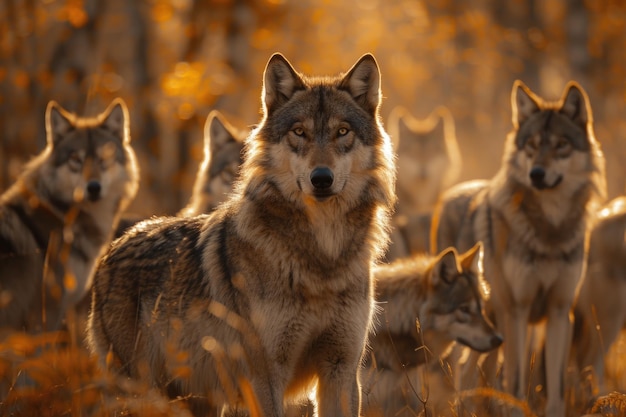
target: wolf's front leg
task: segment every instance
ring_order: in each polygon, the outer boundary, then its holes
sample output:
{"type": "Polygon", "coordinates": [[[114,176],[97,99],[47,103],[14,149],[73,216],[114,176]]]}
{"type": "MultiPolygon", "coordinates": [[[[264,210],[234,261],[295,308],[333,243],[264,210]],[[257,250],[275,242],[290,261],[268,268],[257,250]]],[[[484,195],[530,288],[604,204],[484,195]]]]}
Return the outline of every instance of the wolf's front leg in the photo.
{"type": "Polygon", "coordinates": [[[358,381],[358,366],[348,366],[344,363],[336,362],[326,362],[320,371],[319,380],[317,388],[317,415],[320,417],[333,417],[337,416],[350,417],[358,417],[360,413],[361,395],[361,390],[358,381]]]}
{"type": "Polygon", "coordinates": [[[317,416],[322,417],[356,417],[360,414],[361,396],[361,390],[359,380],[359,375],[366,338],[366,328],[343,323],[337,327],[331,330],[320,338],[315,346],[316,356],[315,360],[318,378],[317,391],[317,416]]]}
{"type": "Polygon", "coordinates": [[[526,399],[527,363],[526,365],[527,351],[527,334],[528,322],[530,315],[530,305],[514,305],[509,311],[505,313],[504,330],[504,369],[507,393],[508,392],[519,399],[526,399]]]}
{"type": "Polygon", "coordinates": [[[546,387],[547,393],[546,416],[560,417],[565,416],[565,390],[564,383],[566,371],[566,363],[570,351],[572,335],[572,326],[569,306],[564,305],[551,307],[548,313],[546,328],[545,352],[546,356],[546,387]]]}

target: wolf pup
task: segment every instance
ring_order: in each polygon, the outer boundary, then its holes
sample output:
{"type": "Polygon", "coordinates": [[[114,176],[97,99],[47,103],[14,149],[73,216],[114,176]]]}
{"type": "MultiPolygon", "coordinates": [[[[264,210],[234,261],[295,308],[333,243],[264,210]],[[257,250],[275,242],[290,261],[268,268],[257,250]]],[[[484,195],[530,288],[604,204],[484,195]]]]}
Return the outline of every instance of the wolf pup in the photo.
{"type": "Polygon", "coordinates": [[[432,211],[441,193],[457,181],[461,170],[462,160],[456,137],[454,119],[447,107],[439,106],[424,120],[415,119],[403,106],[396,106],[389,115],[387,128],[398,155],[397,164],[398,177],[396,187],[399,203],[393,219],[394,228],[387,257],[389,261],[408,256],[414,253],[424,253],[429,251],[429,237],[432,211]]]}
{"type": "Polygon", "coordinates": [[[214,110],[208,115],[204,129],[204,158],[198,169],[191,198],[187,206],[178,213],[182,216],[192,216],[210,212],[227,198],[231,192],[242,161],[243,142],[245,135],[229,123],[219,111],[214,110]]]}
{"type": "MultiPolygon", "coordinates": [[[[370,351],[368,368],[364,373],[370,376],[364,384],[364,415],[380,414],[385,416],[414,415],[421,405],[407,380],[407,376],[420,373],[415,367],[427,364],[429,368],[440,366],[439,360],[445,356],[456,341],[479,352],[487,352],[500,346],[502,338],[485,315],[483,302],[488,296],[488,288],[482,275],[483,248],[480,242],[466,252],[459,255],[454,248],[448,248],[436,256],[420,254],[388,264],[382,264],[374,269],[376,288],[376,298],[380,310],[375,328],[375,335],[369,338],[370,351]]],[[[432,392],[430,404],[439,403],[435,415],[439,415],[453,401],[452,394],[446,396],[439,392],[432,392]]]]}
{"type": "Polygon", "coordinates": [[[126,105],[121,99],[115,99],[103,113],[93,118],[82,118],[67,112],[54,101],[50,102],[45,113],[47,145],[43,152],[29,162],[17,180],[0,198],[0,327],[15,330],[37,331],[59,329],[66,310],[80,300],[90,287],[92,269],[96,260],[110,240],[120,214],[133,199],[137,191],[139,174],[134,152],[130,144],[129,121],[126,105]]]}
{"type": "Polygon", "coordinates": [[[605,164],[603,154],[594,135],[591,109],[586,93],[576,82],[569,82],[560,101],[556,103],[545,102],[534,94],[521,81],[515,81],[512,92],[513,130],[507,139],[501,168],[492,180],[459,185],[444,193],[433,220],[433,241],[431,250],[453,246],[462,251],[481,240],[485,246],[484,274],[493,291],[490,302],[494,310],[496,324],[504,333],[504,369],[506,390],[520,398],[525,396],[529,368],[526,333],[528,324],[546,317],[546,378],[547,400],[545,414],[551,416],[565,415],[564,382],[566,365],[570,350],[572,335],[570,313],[586,262],[587,231],[594,212],[606,197],[605,164]]]}
{"type": "Polygon", "coordinates": [[[359,371],[374,305],[371,265],[386,250],[389,218],[395,205],[395,164],[391,143],[379,120],[381,97],[379,68],[372,54],[365,55],[344,75],[333,78],[310,78],[297,73],[281,54],[272,55],[264,71],[262,120],[246,140],[243,164],[233,194],[210,214],[186,218],[156,218],[137,225],[114,243],[97,267],[88,332],[91,348],[106,363],[128,376],[150,382],[172,395],[186,397],[195,416],[229,414],[247,410],[254,415],[284,416],[283,403],[316,386],[317,411],[320,416],[358,416],[360,411],[359,371]]]}

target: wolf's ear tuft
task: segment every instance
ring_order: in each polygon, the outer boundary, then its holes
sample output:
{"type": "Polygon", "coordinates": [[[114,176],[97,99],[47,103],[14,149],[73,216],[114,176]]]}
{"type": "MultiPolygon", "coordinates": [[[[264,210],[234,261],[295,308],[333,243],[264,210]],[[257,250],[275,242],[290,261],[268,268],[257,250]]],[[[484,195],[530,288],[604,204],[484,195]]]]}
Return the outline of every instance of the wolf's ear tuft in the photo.
{"type": "Polygon", "coordinates": [[[378,110],[381,100],[381,77],[378,65],[373,55],[369,54],[364,54],[354,65],[343,78],[341,82],[341,88],[347,89],[358,104],[370,114],[376,114],[378,110]]]}
{"type": "Polygon", "coordinates": [[[67,133],[74,128],[72,121],[72,116],[55,101],[53,100],[48,103],[46,110],[45,118],[47,137],[47,143],[53,146],[67,133]]]}
{"type": "Polygon", "coordinates": [[[205,153],[213,154],[219,151],[220,148],[230,141],[237,141],[235,130],[218,110],[211,111],[206,120],[204,128],[205,153]]]}
{"type": "Polygon", "coordinates": [[[479,241],[470,249],[466,252],[460,255],[461,258],[460,263],[463,268],[471,271],[477,275],[482,275],[483,271],[483,255],[484,251],[482,242],[479,241]]]}
{"type": "Polygon", "coordinates": [[[431,278],[432,285],[435,286],[443,283],[447,285],[451,284],[459,272],[457,260],[457,253],[454,248],[450,247],[440,253],[433,267],[431,278]]]}
{"type": "Polygon", "coordinates": [[[100,117],[102,121],[101,126],[113,133],[124,142],[130,141],[129,128],[129,116],[127,107],[124,101],[120,98],[115,98],[100,117]]]}
{"type": "Polygon", "coordinates": [[[271,113],[288,101],[296,91],[305,87],[303,80],[293,68],[287,59],[281,53],[275,53],[269,60],[264,72],[263,97],[263,108],[266,115],[271,113]]]}
{"type": "Polygon", "coordinates": [[[513,85],[511,96],[512,114],[512,121],[515,129],[518,129],[521,124],[533,114],[540,111],[539,100],[525,84],[521,80],[516,80],[513,85]]]}
{"type": "Polygon", "coordinates": [[[587,96],[585,92],[579,84],[573,81],[570,81],[565,88],[561,102],[562,102],[562,106],[560,110],[561,113],[566,115],[573,120],[573,121],[584,129],[586,129],[587,123],[592,122],[592,117],[591,110],[587,96]]]}

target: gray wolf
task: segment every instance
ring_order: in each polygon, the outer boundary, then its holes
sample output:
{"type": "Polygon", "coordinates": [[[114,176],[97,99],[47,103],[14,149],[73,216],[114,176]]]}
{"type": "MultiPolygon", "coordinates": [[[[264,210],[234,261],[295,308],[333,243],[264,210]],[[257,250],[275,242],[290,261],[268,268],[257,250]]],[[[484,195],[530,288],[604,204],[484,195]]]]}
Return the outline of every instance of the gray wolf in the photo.
{"type": "Polygon", "coordinates": [[[507,391],[521,399],[525,397],[528,376],[527,325],[546,317],[546,415],[563,416],[565,412],[564,385],[565,369],[570,350],[572,335],[570,314],[586,264],[587,231],[594,212],[606,197],[605,164],[603,154],[594,134],[591,109],[587,95],[576,82],[568,83],[559,102],[545,102],[520,81],[515,81],[511,95],[513,131],[507,136],[501,168],[491,180],[458,185],[445,192],[434,214],[432,230],[432,250],[453,246],[462,252],[479,240],[485,245],[484,274],[492,289],[490,303],[497,327],[504,333],[504,376],[507,391]]]}
{"type": "Polygon", "coordinates": [[[0,198],[0,326],[5,329],[30,331],[55,330],[60,328],[66,311],[77,303],[90,287],[92,270],[96,260],[109,242],[120,215],[134,197],[137,190],[139,173],[134,152],[130,143],[128,110],[122,99],[115,99],[104,112],[93,118],[79,117],[66,111],[54,101],[49,102],[45,115],[47,140],[46,148],[30,161],[16,181],[0,198]]]}
{"type": "Polygon", "coordinates": [[[147,381],[174,397],[183,396],[196,416],[247,413],[266,416],[284,416],[283,404],[316,386],[317,413],[321,416],[358,416],[360,411],[359,370],[374,308],[371,266],[386,250],[389,219],[395,205],[395,162],[391,142],[379,119],[381,96],[379,67],[372,54],[362,56],[347,73],[334,77],[309,77],[299,74],[283,56],[277,53],[270,58],[264,71],[262,120],[246,139],[243,164],[232,195],[209,215],[151,219],[137,225],[113,243],[96,270],[88,335],[91,350],[120,374],[147,381]]]}
{"type": "Polygon", "coordinates": [[[231,124],[226,119],[219,111],[213,110],[206,119],[204,130],[204,158],[199,167],[190,200],[186,207],[178,213],[183,216],[191,216],[210,212],[221,203],[226,200],[232,191],[234,182],[238,174],[239,168],[242,162],[242,156],[243,144],[246,133],[237,129],[231,124]]]}
{"type": "Polygon", "coordinates": [[[398,176],[396,190],[398,197],[398,206],[394,215],[391,242],[387,257],[389,261],[421,252],[429,252],[429,241],[432,211],[441,193],[452,185],[457,182],[462,166],[462,159],[457,142],[454,119],[447,107],[441,106],[436,108],[424,119],[416,119],[405,107],[396,106],[389,115],[387,128],[397,153],[397,166],[398,176]]]}
{"type": "MultiPolygon", "coordinates": [[[[366,370],[364,374],[364,415],[414,416],[422,406],[417,395],[421,393],[418,383],[425,384],[432,381],[419,381],[420,372],[416,367],[439,368],[442,360],[456,341],[479,352],[486,352],[497,348],[502,342],[502,338],[484,313],[484,301],[488,296],[488,288],[482,275],[483,248],[480,242],[464,253],[458,254],[454,248],[448,248],[436,256],[421,254],[398,260],[391,264],[381,264],[374,269],[376,284],[376,299],[379,309],[375,334],[369,340],[370,354],[366,356],[366,370]],[[408,383],[413,380],[413,387],[408,383]]],[[[433,416],[451,410],[450,402],[454,402],[453,383],[450,377],[448,388],[430,389],[431,395],[428,406],[433,416]]],[[[438,375],[446,375],[440,368],[438,375]]]]}
{"type": "Polygon", "coordinates": [[[626,324],[626,308],[624,304],[626,297],[626,197],[620,196],[609,202],[598,211],[591,229],[586,273],[574,309],[574,326],[573,357],[579,370],[592,370],[597,384],[598,393],[604,394],[608,391],[605,382],[605,364],[604,359],[610,347],[626,324]]]}
{"type": "MultiPolygon", "coordinates": [[[[213,110],[208,114],[204,127],[204,152],[203,159],[197,170],[195,182],[190,199],[186,206],[177,213],[178,216],[191,216],[210,212],[227,198],[232,191],[234,182],[238,174],[239,167],[242,162],[243,143],[246,133],[236,128],[217,110],[213,110]]],[[[146,219],[146,217],[135,214],[127,213],[122,215],[114,236],[119,237],[136,223],[146,219]]]]}

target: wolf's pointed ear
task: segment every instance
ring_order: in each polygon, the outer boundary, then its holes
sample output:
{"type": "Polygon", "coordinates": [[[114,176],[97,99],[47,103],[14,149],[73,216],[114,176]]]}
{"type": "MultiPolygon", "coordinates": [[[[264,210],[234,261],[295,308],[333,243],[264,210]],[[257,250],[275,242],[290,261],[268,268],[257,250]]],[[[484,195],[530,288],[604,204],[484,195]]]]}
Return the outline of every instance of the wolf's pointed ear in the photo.
{"type": "Polygon", "coordinates": [[[61,138],[67,133],[75,127],[72,122],[73,116],[61,107],[56,101],[52,100],[47,105],[45,116],[47,139],[48,144],[52,146],[56,145],[61,138]]]}
{"type": "Polygon", "coordinates": [[[234,127],[229,123],[218,110],[211,111],[206,120],[204,128],[204,135],[205,155],[210,155],[217,152],[227,143],[233,141],[237,142],[237,134],[234,127]]]}
{"type": "Polygon", "coordinates": [[[263,108],[266,115],[271,113],[288,101],[296,91],[305,88],[304,82],[286,58],[281,53],[275,53],[269,60],[264,72],[264,80],[262,96],[263,98],[263,108]]]}
{"type": "Polygon", "coordinates": [[[478,241],[473,247],[463,254],[460,255],[461,258],[460,263],[463,269],[467,269],[471,271],[477,275],[481,275],[483,271],[483,255],[484,251],[482,242],[478,241]]]}
{"type": "Polygon", "coordinates": [[[378,110],[381,100],[381,77],[378,65],[373,55],[369,54],[365,54],[359,59],[343,78],[340,84],[340,87],[347,90],[361,107],[371,114],[376,114],[378,110]]]}
{"type": "Polygon", "coordinates": [[[431,282],[434,286],[443,283],[448,284],[452,283],[454,279],[459,273],[459,267],[457,261],[457,253],[454,248],[450,247],[440,253],[433,267],[431,275],[431,282]]]}
{"type": "Polygon", "coordinates": [[[100,116],[102,121],[101,126],[113,133],[125,143],[130,141],[129,126],[129,116],[127,107],[124,101],[120,98],[115,98],[107,108],[100,116]]]}
{"type": "Polygon", "coordinates": [[[591,107],[586,93],[578,83],[574,81],[570,81],[565,87],[561,101],[562,105],[560,111],[561,113],[566,115],[585,130],[587,125],[587,124],[592,121],[591,107]]]}
{"type": "Polygon", "coordinates": [[[513,85],[511,96],[512,114],[512,120],[514,128],[518,129],[521,124],[533,114],[540,111],[539,99],[521,80],[516,80],[513,85]]]}

